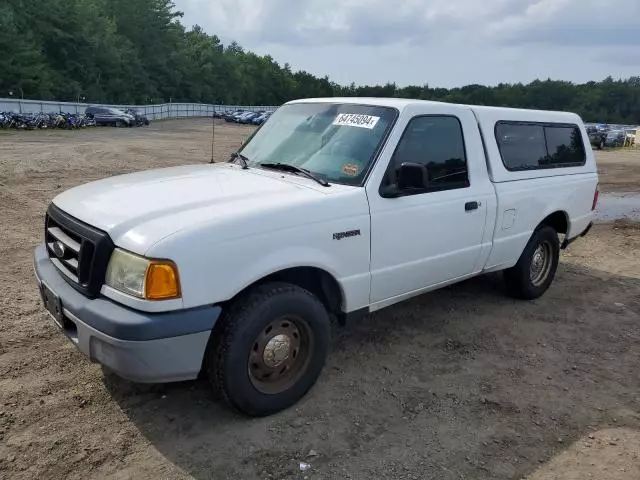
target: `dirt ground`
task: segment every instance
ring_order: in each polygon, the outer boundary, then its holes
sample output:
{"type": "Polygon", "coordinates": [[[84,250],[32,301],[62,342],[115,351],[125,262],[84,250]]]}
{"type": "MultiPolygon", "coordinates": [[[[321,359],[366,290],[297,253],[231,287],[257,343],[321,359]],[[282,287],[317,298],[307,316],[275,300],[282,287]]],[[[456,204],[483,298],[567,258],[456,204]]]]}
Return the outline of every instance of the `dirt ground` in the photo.
{"type": "MultiPolygon", "coordinates": [[[[203,120],[154,123],[150,128],[8,133],[0,132],[0,290],[0,478],[15,479],[183,479],[529,479],[533,480],[574,479],[638,480],[640,468],[640,223],[620,222],[600,225],[563,254],[556,281],[544,298],[531,302],[514,301],[505,295],[498,275],[483,276],[391,307],[334,333],[329,361],[317,385],[296,407],[264,419],[248,419],[230,412],[214,401],[204,381],[148,386],[129,383],[103,371],[76,351],[43,311],[32,272],[32,249],[41,241],[43,216],[48,203],[57,192],[92,179],[152,167],[209,161],[211,154],[211,124],[203,120]],[[301,472],[300,461],[310,466],[301,472]]],[[[640,150],[598,153],[602,191],[640,191],[640,150]]],[[[215,159],[224,160],[250,132],[249,127],[217,125],[215,159]]]]}
{"type": "Polygon", "coordinates": [[[619,149],[599,151],[596,152],[601,188],[606,192],[638,192],[640,189],[640,145],[634,148],[619,149]]]}

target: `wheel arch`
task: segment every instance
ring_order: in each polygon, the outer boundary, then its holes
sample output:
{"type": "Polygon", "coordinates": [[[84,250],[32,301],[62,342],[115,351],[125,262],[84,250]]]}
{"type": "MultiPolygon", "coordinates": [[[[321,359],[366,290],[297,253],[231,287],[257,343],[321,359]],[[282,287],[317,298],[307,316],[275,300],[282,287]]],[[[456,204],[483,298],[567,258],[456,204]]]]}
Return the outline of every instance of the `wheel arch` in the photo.
{"type": "Polygon", "coordinates": [[[568,214],[562,210],[558,210],[550,214],[549,214],[537,225],[536,230],[540,229],[544,226],[551,226],[557,232],[565,235],[569,232],[570,226],[570,222],[568,214]]]}
{"type": "Polygon", "coordinates": [[[343,288],[339,281],[331,273],[324,269],[313,266],[295,266],[281,269],[264,275],[250,284],[244,287],[229,300],[229,302],[233,301],[251,289],[259,285],[272,282],[282,282],[292,284],[304,289],[315,295],[320,300],[330,313],[335,315],[341,320],[344,314],[345,298],[345,293],[343,288]]]}

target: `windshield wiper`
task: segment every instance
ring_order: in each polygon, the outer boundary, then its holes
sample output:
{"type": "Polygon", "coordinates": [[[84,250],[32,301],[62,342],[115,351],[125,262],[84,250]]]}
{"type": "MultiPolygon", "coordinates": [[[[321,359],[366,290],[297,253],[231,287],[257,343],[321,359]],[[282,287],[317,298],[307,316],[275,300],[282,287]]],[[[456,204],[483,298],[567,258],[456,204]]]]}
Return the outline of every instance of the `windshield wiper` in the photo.
{"type": "Polygon", "coordinates": [[[235,160],[240,160],[242,164],[242,169],[247,169],[249,168],[248,163],[249,159],[244,155],[243,154],[238,152],[231,153],[231,157],[230,162],[235,163],[235,160]]]}
{"type": "Polygon", "coordinates": [[[265,168],[284,171],[295,173],[300,173],[309,178],[315,181],[321,185],[325,187],[329,187],[330,185],[327,181],[318,177],[306,169],[304,169],[295,165],[278,162],[279,163],[261,163],[260,166],[265,168]]]}

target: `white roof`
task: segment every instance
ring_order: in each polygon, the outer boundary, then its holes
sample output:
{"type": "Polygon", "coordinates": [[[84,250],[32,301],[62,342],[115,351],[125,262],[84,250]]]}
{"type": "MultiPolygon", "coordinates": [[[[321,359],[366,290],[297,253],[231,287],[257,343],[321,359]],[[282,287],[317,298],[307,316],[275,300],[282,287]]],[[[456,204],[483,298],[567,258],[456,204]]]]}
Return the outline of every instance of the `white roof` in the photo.
{"type": "Polygon", "coordinates": [[[418,100],[395,98],[371,97],[328,97],[324,98],[309,98],[294,100],[287,103],[347,103],[359,105],[379,106],[396,108],[400,110],[404,109],[406,106],[417,103],[442,103],[440,102],[430,102],[418,100]]]}
{"type": "Polygon", "coordinates": [[[461,104],[455,104],[444,102],[398,98],[362,97],[328,97],[324,98],[311,98],[296,100],[287,103],[347,103],[361,105],[377,106],[397,108],[398,110],[402,110],[409,106],[448,105],[454,105],[458,107],[463,107],[471,109],[480,117],[488,119],[543,121],[574,122],[580,120],[576,114],[568,112],[527,109],[522,109],[503,107],[481,106],[461,104]]]}

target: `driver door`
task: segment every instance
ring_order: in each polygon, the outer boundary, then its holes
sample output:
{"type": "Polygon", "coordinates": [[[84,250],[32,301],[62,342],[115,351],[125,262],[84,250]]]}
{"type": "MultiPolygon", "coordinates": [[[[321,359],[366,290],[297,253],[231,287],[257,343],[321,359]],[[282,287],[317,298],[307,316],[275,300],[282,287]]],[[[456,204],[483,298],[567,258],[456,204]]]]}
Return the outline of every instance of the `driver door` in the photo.
{"type": "MultiPolygon", "coordinates": [[[[469,144],[482,150],[476,123],[471,110],[460,109],[454,114],[445,112],[411,116],[406,122],[403,132],[384,172],[381,182],[370,182],[367,187],[371,214],[371,305],[380,308],[434,287],[469,275],[478,271],[478,260],[483,248],[483,237],[490,195],[494,195],[484,171],[484,178],[477,176],[469,164],[484,160],[466,149],[469,144]],[[428,173],[425,188],[400,191],[395,196],[388,194],[398,188],[398,170],[403,163],[425,165],[428,173]],[[476,139],[464,133],[475,127],[476,139]]],[[[447,107],[436,106],[430,108],[443,109],[447,107]]]]}

